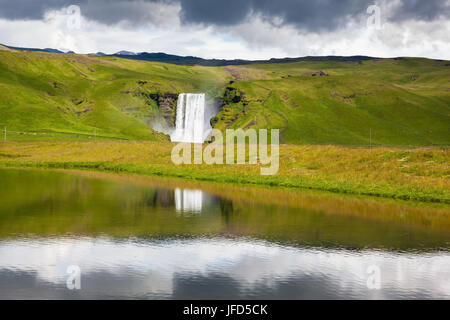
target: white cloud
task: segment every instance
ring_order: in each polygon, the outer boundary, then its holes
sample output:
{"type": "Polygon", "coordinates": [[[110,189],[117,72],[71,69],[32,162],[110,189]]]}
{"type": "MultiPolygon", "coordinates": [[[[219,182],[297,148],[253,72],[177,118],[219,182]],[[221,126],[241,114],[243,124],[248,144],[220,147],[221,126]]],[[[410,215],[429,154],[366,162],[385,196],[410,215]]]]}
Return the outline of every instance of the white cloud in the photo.
{"type": "Polygon", "coordinates": [[[48,47],[64,50],[70,50],[80,53],[88,53],[100,51],[114,53],[120,50],[126,50],[138,52],[162,52],[181,55],[192,55],[206,58],[245,59],[261,59],[315,55],[364,55],[384,57],[403,56],[422,56],[431,58],[450,59],[450,20],[443,18],[432,21],[423,21],[407,20],[400,23],[387,22],[390,14],[400,4],[398,0],[388,5],[382,2],[382,12],[383,30],[367,29],[364,15],[357,18],[348,18],[339,29],[318,33],[299,30],[296,26],[283,24],[280,17],[269,20],[254,14],[250,16],[242,23],[227,27],[195,25],[183,25],[180,21],[180,4],[146,3],[148,13],[144,14],[150,22],[139,27],[131,27],[130,22],[121,21],[114,25],[108,25],[87,19],[81,14],[80,21],[80,28],[71,28],[68,22],[71,17],[65,8],[46,12],[42,20],[10,20],[0,19],[0,43],[15,46],[44,48],[48,47]]]}
{"type": "Polygon", "coordinates": [[[349,19],[347,24],[340,29],[329,32],[316,33],[300,31],[293,26],[276,26],[257,16],[253,16],[244,23],[227,29],[232,37],[243,40],[251,50],[257,51],[263,49],[273,48],[272,52],[278,51],[277,56],[337,55],[347,56],[352,55],[365,55],[382,57],[415,56],[445,59],[450,59],[450,20],[442,19],[428,22],[409,20],[400,25],[392,23],[384,22],[381,30],[367,29],[365,21],[357,21],[349,19]]]}

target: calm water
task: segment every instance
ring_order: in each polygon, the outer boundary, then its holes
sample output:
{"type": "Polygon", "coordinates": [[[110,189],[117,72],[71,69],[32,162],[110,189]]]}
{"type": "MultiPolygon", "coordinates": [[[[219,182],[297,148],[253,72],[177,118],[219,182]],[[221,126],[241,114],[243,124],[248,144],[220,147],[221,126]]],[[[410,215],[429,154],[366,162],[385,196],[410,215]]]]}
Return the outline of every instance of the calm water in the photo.
{"type": "Polygon", "coordinates": [[[229,299],[252,298],[275,299],[357,299],[450,298],[450,213],[448,205],[434,205],[281,190],[197,184],[173,180],[76,172],[0,169],[0,299],[35,299],[39,298],[76,299],[142,298],[155,299],[229,299]],[[68,290],[68,266],[79,266],[81,290],[68,290]]]}

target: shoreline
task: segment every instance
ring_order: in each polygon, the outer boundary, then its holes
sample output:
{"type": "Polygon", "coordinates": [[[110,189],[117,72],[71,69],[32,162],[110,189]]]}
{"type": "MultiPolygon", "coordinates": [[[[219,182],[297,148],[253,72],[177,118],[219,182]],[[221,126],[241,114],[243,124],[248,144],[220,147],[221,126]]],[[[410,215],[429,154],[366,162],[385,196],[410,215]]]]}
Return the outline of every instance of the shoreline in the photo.
{"type": "Polygon", "coordinates": [[[184,179],[188,181],[197,181],[267,187],[280,187],[295,190],[312,190],[323,191],[339,194],[347,194],[425,202],[450,204],[448,169],[450,154],[448,150],[412,149],[406,150],[390,148],[372,150],[333,146],[280,146],[280,170],[277,176],[259,176],[260,165],[186,165],[176,166],[170,162],[171,143],[141,142],[122,143],[113,142],[10,142],[0,147],[0,167],[59,169],[70,169],[184,179]]]}
{"type": "Polygon", "coordinates": [[[400,193],[387,193],[369,192],[354,190],[347,188],[343,185],[329,188],[324,187],[303,185],[300,182],[298,185],[290,183],[261,182],[248,180],[236,180],[233,178],[224,179],[198,176],[194,177],[177,174],[164,173],[156,171],[154,172],[143,172],[131,168],[128,170],[122,166],[112,166],[106,163],[79,164],[75,163],[22,163],[0,162],[0,169],[5,168],[28,169],[44,169],[53,170],[55,169],[65,171],[75,170],[91,172],[119,174],[120,175],[136,175],[144,177],[153,177],[173,179],[177,179],[189,182],[222,183],[227,185],[269,188],[283,188],[294,191],[312,191],[325,192],[337,195],[342,195],[365,196],[378,198],[426,203],[431,203],[450,204],[450,199],[430,196],[418,196],[416,197],[400,193]]]}

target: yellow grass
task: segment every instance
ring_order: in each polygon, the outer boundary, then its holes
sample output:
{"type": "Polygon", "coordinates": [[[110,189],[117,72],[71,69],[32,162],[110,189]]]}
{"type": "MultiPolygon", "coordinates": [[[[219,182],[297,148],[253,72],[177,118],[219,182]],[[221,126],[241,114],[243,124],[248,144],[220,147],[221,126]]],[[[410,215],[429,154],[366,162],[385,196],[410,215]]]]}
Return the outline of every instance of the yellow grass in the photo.
{"type": "Polygon", "coordinates": [[[70,169],[82,169],[163,176],[223,183],[252,184],[323,190],[341,193],[360,194],[405,199],[450,203],[449,164],[449,151],[445,149],[415,149],[377,148],[373,149],[330,146],[280,146],[280,169],[276,176],[260,176],[260,165],[187,165],[175,166],[171,161],[171,151],[174,144],[157,142],[100,142],[8,142],[0,144],[0,166],[65,168],[70,169]]]}

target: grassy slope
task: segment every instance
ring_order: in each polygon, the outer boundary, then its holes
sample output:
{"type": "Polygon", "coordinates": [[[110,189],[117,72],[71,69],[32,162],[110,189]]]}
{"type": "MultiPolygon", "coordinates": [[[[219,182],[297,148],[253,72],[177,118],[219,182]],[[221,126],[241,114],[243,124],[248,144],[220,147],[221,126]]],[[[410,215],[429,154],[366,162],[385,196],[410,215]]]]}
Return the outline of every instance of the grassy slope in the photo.
{"type": "Polygon", "coordinates": [[[8,139],[17,140],[68,139],[83,140],[93,135],[95,128],[98,136],[108,139],[115,138],[138,140],[154,140],[166,138],[149,129],[149,117],[157,112],[157,105],[149,103],[143,97],[132,95],[134,91],[151,92],[160,91],[173,93],[198,91],[211,93],[214,97],[228,76],[225,72],[217,68],[189,67],[125,60],[114,58],[103,58],[69,54],[58,54],[34,52],[17,52],[0,50],[0,127],[8,126],[8,139]],[[75,112],[88,111],[79,115],[75,112]],[[138,84],[139,80],[147,83],[138,84]],[[19,132],[28,134],[18,135],[19,132]],[[125,94],[126,90],[132,93],[125,94]]]}
{"type": "Polygon", "coordinates": [[[217,68],[180,66],[107,57],[103,58],[79,55],[8,51],[0,50],[0,127],[8,126],[9,140],[90,140],[96,128],[97,136],[104,139],[158,140],[167,138],[149,129],[150,120],[158,111],[155,103],[132,93],[139,92],[207,92],[211,98],[217,95],[233,74],[237,79],[233,86],[245,92],[249,105],[235,104],[227,107],[218,116],[217,128],[281,128],[283,143],[302,144],[369,145],[369,128],[373,131],[373,145],[412,146],[449,145],[450,101],[450,67],[445,66],[448,62],[423,59],[416,59],[368,61],[361,64],[333,62],[305,62],[217,68]],[[328,72],[330,77],[312,77],[304,74],[321,70],[328,72]],[[20,136],[14,132],[28,133],[20,136]],[[77,116],[76,112],[88,111],[77,116]]]}
{"type": "Polygon", "coordinates": [[[246,109],[240,104],[233,105],[218,116],[224,119],[216,125],[220,128],[237,128],[241,127],[264,128],[282,128],[282,140],[287,143],[304,144],[369,145],[369,129],[373,131],[372,144],[390,146],[417,146],[450,145],[450,67],[445,66],[449,62],[412,58],[403,60],[393,60],[367,61],[360,65],[356,64],[331,62],[302,62],[298,63],[254,65],[243,67],[234,67],[229,71],[239,80],[232,85],[246,93],[249,104],[246,109]],[[328,72],[330,77],[312,77],[304,74],[322,70],[328,72]]]}
{"type": "Polygon", "coordinates": [[[154,142],[36,142],[31,144],[22,142],[0,143],[0,166],[59,168],[70,168],[166,176],[223,183],[240,183],[316,189],[344,193],[371,195],[376,196],[427,201],[450,202],[449,167],[449,150],[434,149],[411,149],[379,148],[373,149],[330,146],[280,146],[280,170],[276,176],[260,176],[260,165],[189,165],[175,166],[171,160],[172,143],[154,142]]]}

